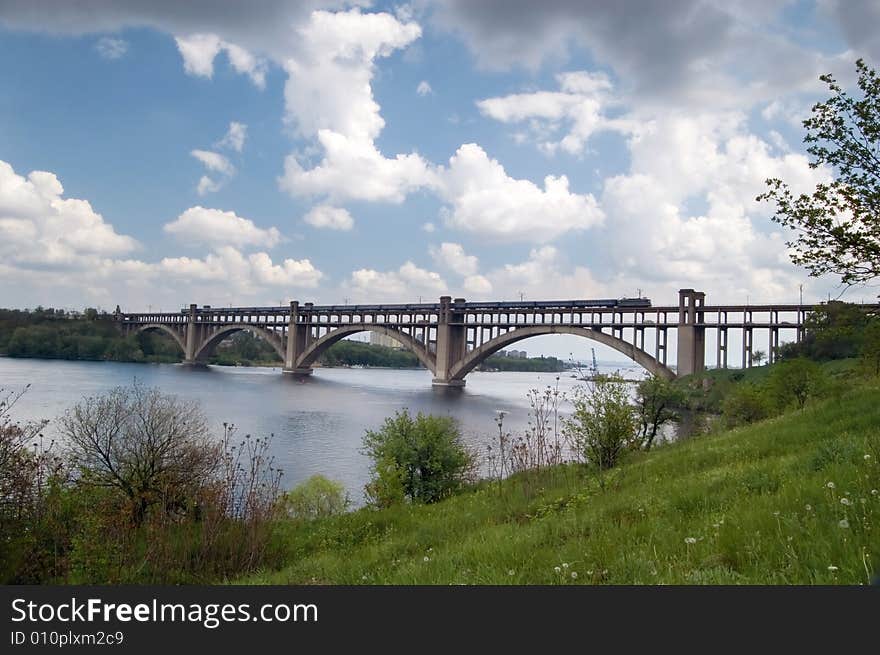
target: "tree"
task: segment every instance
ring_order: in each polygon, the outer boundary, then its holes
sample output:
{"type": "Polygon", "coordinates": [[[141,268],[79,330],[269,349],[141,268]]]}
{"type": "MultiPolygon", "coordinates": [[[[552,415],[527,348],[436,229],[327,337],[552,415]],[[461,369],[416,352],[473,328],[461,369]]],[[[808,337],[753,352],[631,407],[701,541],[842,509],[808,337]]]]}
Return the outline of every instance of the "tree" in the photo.
{"type": "Polygon", "coordinates": [[[808,144],[807,151],[812,157],[811,168],[829,165],[835,173],[834,181],[817,185],[812,194],[795,195],[784,181],[775,178],[765,181],[770,189],[756,199],[776,202],[775,221],[797,233],[796,238],[786,244],[792,249],[791,258],[795,264],[806,267],[812,277],[830,273],[841,275],[843,284],[860,284],[880,276],[880,77],[860,59],[856,63],[861,99],[852,98],[829,73],[819,78],[828,85],[833,97],[812,107],[812,116],[802,123],[808,132],[803,141],[808,144]]]}
{"type": "Polygon", "coordinates": [[[619,374],[595,376],[590,388],[576,387],[571,399],[574,409],[570,417],[563,421],[563,432],[575,448],[589,464],[603,470],[614,467],[624,453],[638,444],[636,419],[634,409],[630,404],[627,384],[619,374]]]}
{"type": "Polygon", "coordinates": [[[107,488],[119,492],[129,505],[131,519],[136,526],[142,523],[150,507],[161,504],[168,511],[180,509],[197,497],[199,491],[216,481],[223,464],[223,448],[210,438],[206,419],[197,403],[186,401],[136,384],[130,387],[119,387],[102,396],[88,397],[64,414],[60,421],[61,432],[69,444],[69,461],[79,473],[79,482],[84,485],[107,488]]]}
{"type": "Polygon", "coordinates": [[[756,385],[748,382],[737,384],[725,398],[722,404],[722,414],[725,424],[729,428],[762,420],[770,416],[770,406],[765,391],[756,385]]]}
{"type": "Polygon", "coordinates": [[[292,518],[309,520],[331,516],[343,513],[347,510],[350,502],[344,487],[341,483],[331,480],[320,474],[315,474],[286,494],[284,498],[284,506],[287,512],[292,518]]]}
{"type": "Polygon", "coordinates": [[[782,410],[793,404],[802,409],[809,398],[819,394],[825,385],[825,381],[820,366],[809,359],[799,358],[781,362],[773,369],[767,381],[767,388],[769,395],[775,402],[778,409],[782,410]]]}
{"type": "Polygon", "coordinates": [[[673,407],[684,402],[684,393],[672,382],[656,375],[652,375],[639,382],[636,391],[636,410],[640,426],[639,435],[642,446],[646,451],[650,449],[659,430],[664,424],[676,419],[677,415],[673,407]]]}
{"type": "Polygon", "coordinates": [[[861,357],[862,362],[868,373],[874,376],[880,376],[880,318],[874,318],[868,325],[865,330],[862,344],[861,357]]]}
{"type": "Polygon", "coordinates": [[[401,498],[414,502],[433,503],[455,492],[471,479],[475,463],[474,454],[463,444],[460,432],[453,418],[419,414],[414,418],[404,409],[388,419],[378,431],[367,431],[363,440],[364,453],[373,460],[372,478],[366,489],[368,497],[374,505],[385,506],[401,498]]]}
{"type": "Polygon", "coordinates": [[[752,364],[760,366],[766,358],[766,352],[758,350],[752,354],[751,359],[752,364]]]}

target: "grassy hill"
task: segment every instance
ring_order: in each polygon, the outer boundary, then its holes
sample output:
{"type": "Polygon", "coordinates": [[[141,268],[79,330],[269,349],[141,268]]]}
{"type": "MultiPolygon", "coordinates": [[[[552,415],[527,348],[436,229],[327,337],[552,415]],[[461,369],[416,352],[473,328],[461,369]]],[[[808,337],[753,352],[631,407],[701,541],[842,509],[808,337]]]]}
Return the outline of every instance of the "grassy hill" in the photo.
{"type": "Polygon", "coordinates": [[[286,566],[238,580],[243,583],[426,584],[661,584],[858,584],[870,582],[880,571],[880,390],[874,384],[752,426],[695,438],[634,455],[619,468],[600,476],[576,465],[522,475],[500,483],[485,483],[464,494],[433,505],[361,511],[304,524],[282,523],[275,540],[286,566]]]}

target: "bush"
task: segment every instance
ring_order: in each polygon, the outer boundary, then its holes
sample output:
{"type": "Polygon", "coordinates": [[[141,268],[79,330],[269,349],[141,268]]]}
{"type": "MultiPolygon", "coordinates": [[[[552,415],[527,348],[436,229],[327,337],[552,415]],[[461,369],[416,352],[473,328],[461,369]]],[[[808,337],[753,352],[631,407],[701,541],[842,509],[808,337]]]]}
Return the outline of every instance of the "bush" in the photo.
{"type": "Polygon", "coordinates": [[[725,425],[730,428],[763,420],[771,415],[771,407],[765,391],[757,385],[743,382],[733,388],[722,403],[722,413],[725,425]]]}
{"type": "Polygon", "coordinates": [[[282,502],[286,513],[292,518],[297,519],[310,520],[344,513],[348,508],[350,500],[342,484],[331,480],[317,473],[285,495],[282,502]]]}
{"type": "Polygon", "coordinates": [[[636,418],[634,408],[630,405],[627,384],[619,374],[596,376],[590,388],[577,387],[572,396],[574,410],[571,416],[563,421],[563,431],[575,450],[590,464],[604,470],[614,467],[625,452],[638,446],[636,418]]]}
{"type": "Polygon", "coordinates": [[[127,499],[131,519],[135,525],[142,523],[150,507],[161,504],[166,512],[177,511],[195,503],[202,489],[216,478],[222,463],[222,450],[210,438],[206,419],[196,403],[183,401],[154,389],[148,389],[136,384],[128,388],[119,387],[104,395],[87,398],[65,413],[61,420],[61,431],[68,443],[68,457],[82,485],[115,489],[127,499]]]}
{"type": "Polygon", "coordinates": [[[372,478],[366,489],[367,498],[373,505],[386,506],[404,500],[414,503],[433,503],[456,492],[473,479],[475,464],[474,453],[463,444],[457,424],[451,417],[441,417],[419,413],[414,419],[404,410],[387,419],[380,430],[366,432],[363,443],[363,452],[372,459],[372,478]]]}
{"type": "Polygon", "coordinates": [[[812,361],[801,358],[781,362],[774,367],[767,381],[767,393],[777,408],[781,411],[793,405],[802,409],[809,398],[820,396],[827,385],[825,377],[819,365],[812,361]]]}

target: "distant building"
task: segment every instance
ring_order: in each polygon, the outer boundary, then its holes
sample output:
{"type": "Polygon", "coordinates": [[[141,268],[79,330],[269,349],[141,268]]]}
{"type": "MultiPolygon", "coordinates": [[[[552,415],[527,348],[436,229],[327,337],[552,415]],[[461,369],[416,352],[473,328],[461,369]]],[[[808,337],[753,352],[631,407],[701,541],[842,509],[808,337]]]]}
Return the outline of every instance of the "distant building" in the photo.
{"type": "Polygon", "coordinates": [[[502,354],[507,357],[524,359],[528,358],[527,351],[511,349],[512,350],[502,351],[502,354]]]}
{"type": "Polygon", "coordinates": [[[371,332],[370,335],[370,344],[373,345],[386,347],[396,349],[401,349],[402,345],[397,341],[386,335],[381,333],[371,332]]]}

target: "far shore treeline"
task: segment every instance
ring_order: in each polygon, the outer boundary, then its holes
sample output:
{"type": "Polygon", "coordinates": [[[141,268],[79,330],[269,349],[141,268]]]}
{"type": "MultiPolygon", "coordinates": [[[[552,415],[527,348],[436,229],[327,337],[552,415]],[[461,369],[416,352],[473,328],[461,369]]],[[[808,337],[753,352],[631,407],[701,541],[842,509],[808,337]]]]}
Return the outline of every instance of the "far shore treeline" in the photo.
{"type": "MultiPolygon", "coordinates": [[[[12,357],[99,361],[173,363],[182,361],[182,353],[171,338],[153,331],[124,337],[113,323],[113,315],[90,308],[78,312],[38,307],[32,310],[0,309],[0,354],[12,357]]],[[[408,351],[347,340],[343,340],[330,347],[319,361],[324,366],[353,366],[403,368],[417,368],[421,366],[416,356],[408,351]]],[[[272,347],[264,341],[247,332],[240,332],[221,343],[214,355],[208,360],[209,364],[236,366],[280,366],[282,362],[272,347]]],[[[489,358],[481,365],[480,370],[543,372],[558,372],[567,368],[567,363],[554,357],[516,358],[499,354],[489,358]]]]}

